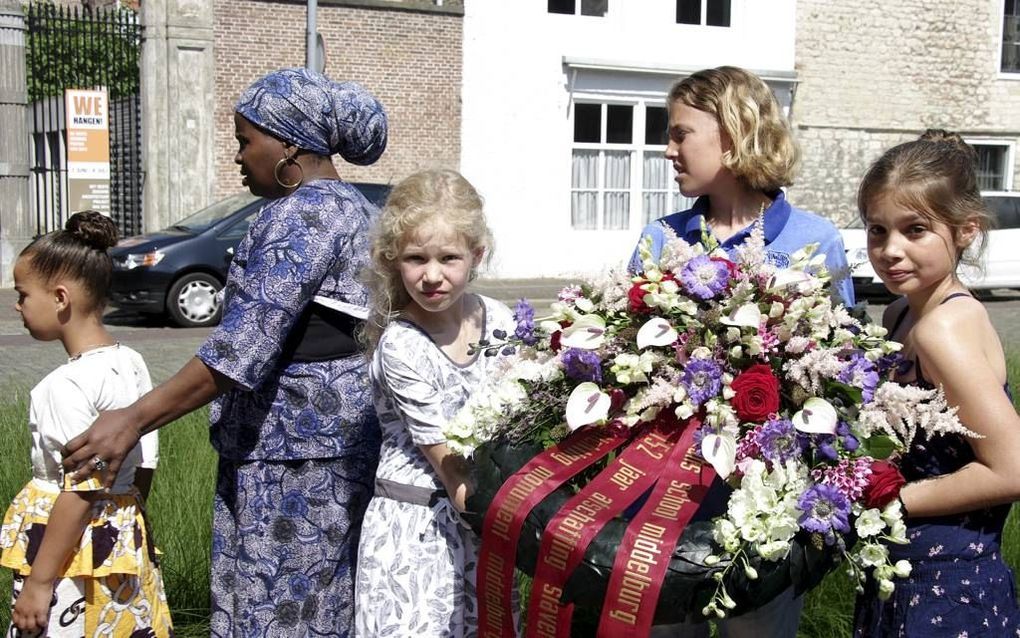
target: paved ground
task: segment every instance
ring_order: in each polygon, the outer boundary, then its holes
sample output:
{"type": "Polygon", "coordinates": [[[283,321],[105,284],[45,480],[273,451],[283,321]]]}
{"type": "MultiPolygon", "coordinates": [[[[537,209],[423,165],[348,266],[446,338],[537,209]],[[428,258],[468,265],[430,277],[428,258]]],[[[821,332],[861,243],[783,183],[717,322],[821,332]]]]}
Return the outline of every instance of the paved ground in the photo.
{"type": "MultiPolygon", "coordinates": [[[[14,307],[16,296],[11,288],[0,290],[0,391],[24,393],[48,372],[67,359],[59,342],[44,343],[35,341],[27,334],[14,307]]],[[[197,349],[210,329],[179,329],[158,320],[112,310],[106,314],[106,321],[115,338],[139,351],[145,359],[155,382],[162,381],[179,369],[197,349]]],[[[527,280],[492,280],[475,282],[475,289],[510,305],[522,297],[528,298],[540,311],[553,301],[557,292],[568,281],[553,279],[531,279],[527,280]]],[[[1020,291],[1000,291],[986,299],[986,305],[1005,345],[1015,352],[1020,350],[1020,291]]],[[[879,318],[884,307],[884,300],[872,300],[868,305],[869,314],[879,318]]]]}

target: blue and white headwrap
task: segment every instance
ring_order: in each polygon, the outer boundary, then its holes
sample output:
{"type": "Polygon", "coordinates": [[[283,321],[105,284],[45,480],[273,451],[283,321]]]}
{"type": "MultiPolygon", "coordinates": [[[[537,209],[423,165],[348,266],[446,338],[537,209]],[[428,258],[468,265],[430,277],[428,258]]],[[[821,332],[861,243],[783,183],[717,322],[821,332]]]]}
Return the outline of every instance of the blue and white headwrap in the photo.
{"type": "Polygon", "coordinates": [[[243,92],[235,108],[238,113],[254,124],[297,147],[325,156],[339,153],[346,161],[360,165],[371,165],[382,155],[387,143],[387,116],[380,102],[362,86],[354,82],[335,82],[319,73],[303,68],[286,68],[271,73],[256,81],[243,92]]]}

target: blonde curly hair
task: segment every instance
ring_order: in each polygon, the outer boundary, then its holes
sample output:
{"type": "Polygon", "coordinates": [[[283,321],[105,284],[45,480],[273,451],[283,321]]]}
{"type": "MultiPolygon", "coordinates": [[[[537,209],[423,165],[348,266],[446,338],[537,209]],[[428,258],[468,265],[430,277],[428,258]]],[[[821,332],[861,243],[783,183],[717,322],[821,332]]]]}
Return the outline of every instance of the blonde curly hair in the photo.
{"type": "Polygon", "coordinates": [[[677,101],[715,117],[721,129],[732,142],[732,149],[723,153],[722,164],[739,179],[755,190],[772,192],[792,183],[801,156],[781,108],[772,91],[757,75],[738,67],[724,66],[716,68],[701,70],[675,83],[668,93],[667,104],[670,108],[677,101]]]}
{"type": "Polygon", "coordinates": [[[414,173],[396,185],[389,195],[385,205],[371,232],[370,260],[362,274],[362,280],[369,292],[370,302],[369,315],[360,334],[360,338],[369,356],[374,351],[385,329],[396,315],[411,301],[401,279],[398,266],[399,255],[407,243],[422,226],[434,220],[441,220],[462,237],[472,252],[482,249],[486,262],[490,257],[494,241],[483,212],[483,200],[474,187],[458,172],[446,169],[431,169],[414,173]]]}

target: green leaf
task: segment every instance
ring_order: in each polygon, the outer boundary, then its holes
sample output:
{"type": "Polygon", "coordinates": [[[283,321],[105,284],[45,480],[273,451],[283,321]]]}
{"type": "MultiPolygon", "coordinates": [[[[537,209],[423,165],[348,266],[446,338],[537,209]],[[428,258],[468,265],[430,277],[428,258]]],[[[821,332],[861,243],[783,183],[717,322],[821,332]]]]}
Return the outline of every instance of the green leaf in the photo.
{"type": "Polygon", "coordinates": [[[897,447],[893,439],[886,435],[876,435],[863,440],[859,449],[860,454],[869,456],[879,460],[886,459],[894,453],[897,447]]]}

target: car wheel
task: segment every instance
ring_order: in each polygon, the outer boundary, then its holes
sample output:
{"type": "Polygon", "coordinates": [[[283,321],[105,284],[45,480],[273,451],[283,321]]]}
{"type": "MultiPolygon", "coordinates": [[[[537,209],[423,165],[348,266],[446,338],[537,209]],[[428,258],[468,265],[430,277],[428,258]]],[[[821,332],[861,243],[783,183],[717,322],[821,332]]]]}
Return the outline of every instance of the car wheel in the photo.
{"type": "Polygon", "coordinates": [[[223,286],[217,278],[205,273],[189,273],[175,280],[168,293],[166,306],[171,319],[180,327],[202,327],[215,325],[220,320],[221,308],[216,296],[223,286]]]}

